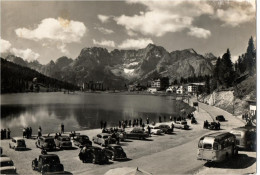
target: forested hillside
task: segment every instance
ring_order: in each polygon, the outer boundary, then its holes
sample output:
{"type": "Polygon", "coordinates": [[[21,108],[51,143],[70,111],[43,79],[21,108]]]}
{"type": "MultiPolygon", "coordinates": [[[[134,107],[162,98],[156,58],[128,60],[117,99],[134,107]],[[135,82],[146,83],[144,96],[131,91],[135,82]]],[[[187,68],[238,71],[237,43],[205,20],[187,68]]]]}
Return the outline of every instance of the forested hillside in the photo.
{"type": "Polygon", "coordinates": [[[70,90],[75,90],[79,89],[78,87],[72,84],[66,82],[60,81],[56,79],[48,77],[38,72],[27,67],[24,67],[13,63],[1,58],[1,93],[27,92],[34,91],[43,91],[40,89],[44,89],[46,91],[59,91],[63,89],[70,90]]]}

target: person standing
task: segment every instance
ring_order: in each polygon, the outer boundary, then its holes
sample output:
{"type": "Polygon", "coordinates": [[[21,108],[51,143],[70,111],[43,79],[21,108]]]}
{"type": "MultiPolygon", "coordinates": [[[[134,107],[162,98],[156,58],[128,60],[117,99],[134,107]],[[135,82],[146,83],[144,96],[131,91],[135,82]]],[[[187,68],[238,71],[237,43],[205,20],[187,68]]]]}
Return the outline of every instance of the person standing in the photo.
{"type": "Polygon", "coordinates": [[[172,116],[170,116],[170,121],[172,121],[172,116]]]}
{"type": "Polygon", "coordinates": [[[38,138],[42,136],[42,131],[41,126],[39,126],[38,131],[38,138]]]}
{"type": "Polygon", "coordinates": [[[121,121],[119,119],[119,128],[121,128],[121,121]]]}
{"type": "Polygon", "coordinates": [[[174,131],[174,124],[172,122],[171,127],[173,133],[174,131]]]}
{"type": "Polygon", "coordinates": [[[131,120],[129,120],[129,127],[131,127],[131,120]]]}
{"type": "Polygon", "coordinates": [[[149,136],[151,136],[151,129],[149,125],[148,124],[148,128],[147,126],[149,136]]]}
{"type": "Polygon", "coordinates": [[[6,140],[6,133],[7,133],[5,128],[3,131],[4,140],[5,138],[6,140]]]}
{"type": "Polygon", "coordinates": [[[26,130],[27,129],[23,128],[23,138],[27,137],[26,136],[26,130]]]}
{"type": "Polygon", "coordinates": [[[162,122],[161,117],[160,115],[159,117],[159,123],[161,123],[162,122]]]}
{"type": "Polygon", "coordinates": [[[101,129],[103,129],[103,121],[101,119],[100,124],[101,129]]]}
{"type": "Polygon", "coordinates": [[[29,131],[29,135],[31,139],[32,137],[32,128],[30,126],[29,131]]]}
{"type": "Polygon", "coordinates": [[[166,116],[164,114],[164,122],[166,122],[166,116]]]}
{"type": "Polygon", "coordinates": [[[136,119],[136,125],[139,126],[139,119],[136,119]]]}
{"type": "Polygon", "coordinates": [[[62,122],[61,127],[61,133],[64,133],[64,124],[62,122]]]}
{"type": "Polygon", "coordinates": [[[106,129],[107,123],[105,120],[104,125],[104,129],[106,129]]]}
{"type": "Polygon", "coordinates": [[[140,118],[140,125],[141,127],[143,123],[142,122],[142,118],[140,118]]]}
{"type": "Polygon", "coordinates": [[[147,120],[147,126],[149,123],[149,118],[147,116],[146,122],[147,120]]]}

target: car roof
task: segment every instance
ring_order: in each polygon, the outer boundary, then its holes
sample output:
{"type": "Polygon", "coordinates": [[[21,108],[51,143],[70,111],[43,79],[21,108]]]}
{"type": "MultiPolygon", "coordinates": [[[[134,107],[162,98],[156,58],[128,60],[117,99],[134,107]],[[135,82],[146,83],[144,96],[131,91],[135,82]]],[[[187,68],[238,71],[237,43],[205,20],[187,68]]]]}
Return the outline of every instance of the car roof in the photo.
{"type": "Polygon", "coordinates": [[[13,160],[9,157],[0,157],[0,162],[12,161],[13,160]]]}
{"type": "Polygon", "coordinates": [[[25,140],[21,137],[12,137],[12,139],[19,140],[25,140]]]}

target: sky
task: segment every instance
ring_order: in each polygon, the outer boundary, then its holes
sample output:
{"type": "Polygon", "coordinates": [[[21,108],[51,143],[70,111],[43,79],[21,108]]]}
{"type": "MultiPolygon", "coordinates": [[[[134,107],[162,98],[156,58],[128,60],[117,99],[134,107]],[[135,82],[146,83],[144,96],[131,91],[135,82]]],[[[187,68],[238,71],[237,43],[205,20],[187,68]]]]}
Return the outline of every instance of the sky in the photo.
{"type": "Polygon", "coordinates": [[[233,62],[243,53],[245,53],[248,43],[250,37],[256,38],[256,10],[255,1],[249,0],[223,0],[219,1],[215,0],[210,1],[202,0],[142,0],[106,1],[0,1],[1,5],[1,44],[0,53],[3,55],[12,54],[23,58],[28,61],[38,60],[41,64],[47,64],[51,60],[55,60],[62,56],[66,56],[70,58],[74,59],[79,55],[81,50],[86,47],[104,47],[111,51],[114,49],[137,49],[144,48],[150,43],[163,47],[170,52],[177,50],[192,48],[199,54],[212,53],[216,56],[222,56],[229,47],[233,62]]]}

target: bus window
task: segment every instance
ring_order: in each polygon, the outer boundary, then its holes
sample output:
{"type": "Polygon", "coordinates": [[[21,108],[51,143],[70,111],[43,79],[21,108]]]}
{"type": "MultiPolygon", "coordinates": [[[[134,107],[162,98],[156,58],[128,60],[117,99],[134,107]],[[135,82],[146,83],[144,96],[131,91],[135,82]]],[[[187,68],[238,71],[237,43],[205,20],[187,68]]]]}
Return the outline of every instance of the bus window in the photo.
{"type": "Polygon", "coordinates": [[[204,149],[212,149],[212,145],[210,144],[205,143],[204,146],[203,144],[204,149]]]}

